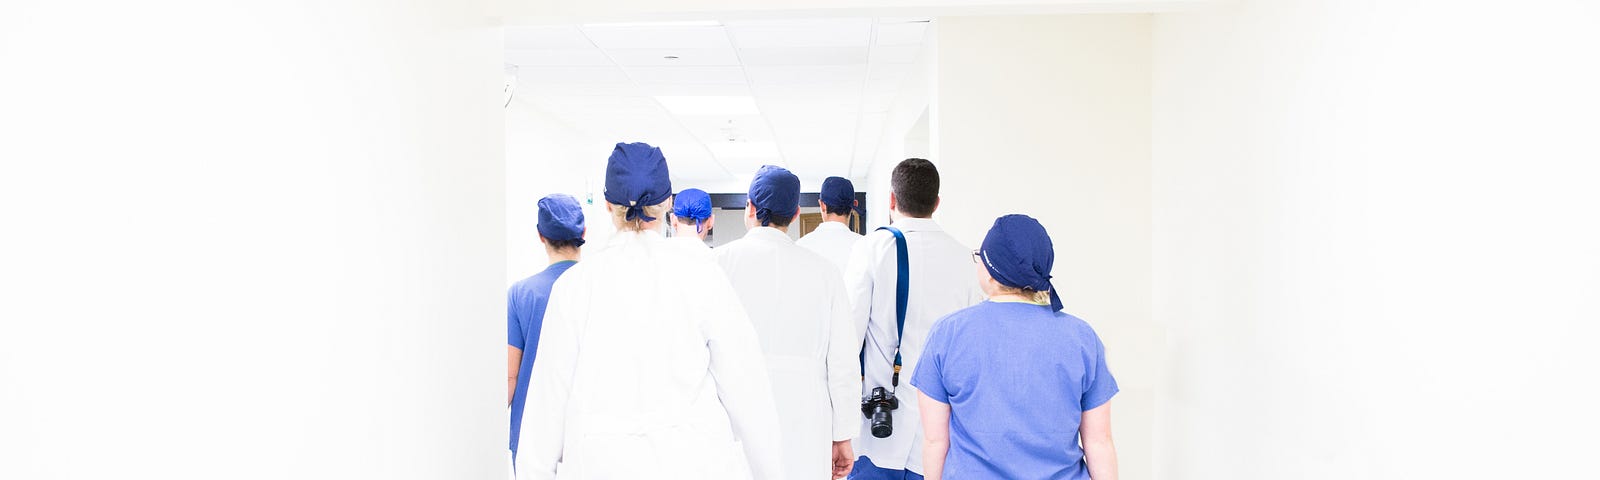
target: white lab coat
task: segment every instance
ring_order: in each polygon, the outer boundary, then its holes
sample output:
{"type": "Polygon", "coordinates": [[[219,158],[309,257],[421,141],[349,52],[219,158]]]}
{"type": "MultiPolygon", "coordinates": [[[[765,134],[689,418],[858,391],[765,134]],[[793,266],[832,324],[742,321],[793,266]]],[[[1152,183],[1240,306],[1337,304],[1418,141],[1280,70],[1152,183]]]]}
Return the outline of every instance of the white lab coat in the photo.
{"type": "Polygon", "coordinates": [[[568,270],[553,288],[530,378],[516,467],[517,479],[750,479],[782,479],[778,422],[764,360],[757,337],[733,289],[707,249],[650,232],[617,232],[603,249],[568,270]]]}
{"type": "Polygon", "coordinates": [[[852,439],[859,430],[859,394],[861,385],[858,355],[861,343],[853,321],[840,273],[825,259],[795,244],[786,233],[767,226],[749,230],[744,237],[715,249],[719,261],[748,311],[764,351],[780,416],[786,476],[792,480],[825,480],[831,478],[831,442],[852,439]]]}
{"type": "MultiPolygon", "coordinates": [[[[902,367],[895,395],[899,400],[898,409],[892,412],[893,435],[881,439],[871,436],[869,422],[861,417],[856,453],[869,457],[876,466],[887,469],[904,469],[922,474],[922,434],[917,390],[909,384],[933,324],[945,315],[983,301],[970,249],[962,245],[930,219],[904,218],[890,225],[904,232],[908,246],[910,288],[904,330],[905,339],[900,345],[902,367]]],[[[897,256],[894,237],[888,232],[875,230],[855,244],[845,276],[846,287],[852,298],[852,317],[865,331],[865,379],[862,396],[878,385],[890,390],[896,336],[896,298],[897,256]]]]}
{"type": "Polygon", "coordinates": [[[863,236],[851,230],[846,224],[832,221],[825,221],[815,229],[798,240],[796,244],[817,253],[827,259],[841,272],[846,269],[853,245],[863,236]]]}

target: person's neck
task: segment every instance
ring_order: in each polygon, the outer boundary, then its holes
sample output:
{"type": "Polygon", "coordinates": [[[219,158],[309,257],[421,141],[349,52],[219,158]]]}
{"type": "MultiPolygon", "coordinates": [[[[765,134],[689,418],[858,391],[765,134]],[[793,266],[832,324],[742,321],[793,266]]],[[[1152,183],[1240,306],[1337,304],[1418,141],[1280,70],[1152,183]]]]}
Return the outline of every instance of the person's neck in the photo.
{"type": "Polygon", "coordinates": [[[891,218],[891,222],[903,220],[908,219],[931,219],[931,215],[927,216],[920,217],[916,216],[908,215],[898,211],[892,211],[891,218]]]}
{"type": "Polygon", "coordinates": [[[768,225],[757,225],[757,227],[771,228],[787,234],[789,226],[779,226],[770,224],[768,225]]]}
{"type": "Polygon", "coordinates": [[[989,296],[990,301],[1011,301],[1032,303],[1032,299],[1029,297],[1025,297],[1019,294],[1011,293],[1000,293],[989,296]]]}
{"type": "Polygon", "coordinates": [[[823,222],[835,222],[847,225],[849,224],[849,215],[836,215],[824,213],[823,216],[823,222]]]}
{"type": "Polygon", "coordinates": [[[551,265],[563,262],[575,262],[579,261],[581,254],[581,250],[573,249],[571,251],[565,250],[547,250],[547,255],[551,265]]]}

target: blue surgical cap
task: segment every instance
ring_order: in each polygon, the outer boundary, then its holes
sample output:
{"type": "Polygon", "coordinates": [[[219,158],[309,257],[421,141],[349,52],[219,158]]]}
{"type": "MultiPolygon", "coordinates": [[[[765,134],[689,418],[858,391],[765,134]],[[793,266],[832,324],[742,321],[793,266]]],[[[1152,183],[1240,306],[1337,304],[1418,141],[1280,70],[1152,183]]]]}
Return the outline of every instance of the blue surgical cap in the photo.
{"type": "Polygon", "coordinates": [[[1025,215],[1013,214],[999,217],[985,236],[980,251],[984,265],[992,277],[1000,283],[1010,287],[1050,292],[1052,311],[1062,310],[1062,304],[1056,290],[1050,282],[1053,263],[1053,245],[1044,227],[1036,220],[1025,215]]]}
{"type": "Polygon", "coordinates": [[[643,207],[660,204],[671,195],[671,186],[667,164],[660,149],[641,142],[637,143],[617,143],[608,161],[604,196],[608,202],[627,207],[626,220],[641,219],[648,222],[656,219],[643,214],[643,207]]]}
{"type": "Polygon", "coordinates": [[[768,226],[771,216],[792,217],[798,213],[800,182],[797,176],[783,168],[766,164],[758,170],[750,186],[748,195],[749,201],[756,207],[756,217],[763,226],[768,226]]]}
{"type": "Polygon", "coordinates": [[[820,193],[820,199],[823,204],[833,209],[855,207],[855,193],[852,182],[846,178],[834,176],[824,179],[820,193]]]}
{"type": "Polygon", "coordinates": [[[696,231],[701,232],[701,222],[712,216],[712,205],[709,195],[703,190],[691,188],[679,192],[675,197],[674,206],[674,213],[678,218],[693,220],[696,225],[696,231]]]}
{"type": "Polygon", "coordinates": [[[546,239],[555,241],[581,239],[585,230],[585,218],[580,204],[574,197],[564,194],[552,194],[538,201],[538,216],[537,229],[540,235],[546,239]]]}

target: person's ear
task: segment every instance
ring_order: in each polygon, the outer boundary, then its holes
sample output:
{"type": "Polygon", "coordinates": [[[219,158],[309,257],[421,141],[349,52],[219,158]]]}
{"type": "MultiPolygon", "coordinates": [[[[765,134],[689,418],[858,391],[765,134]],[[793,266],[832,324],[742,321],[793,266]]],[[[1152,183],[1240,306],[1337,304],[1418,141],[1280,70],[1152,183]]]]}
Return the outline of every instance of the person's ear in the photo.
{"type": "Polygon", "coordinates": [[[858,207],[859,205],[859,201],[857,200],[852,200],[852,206],[854,207],[858,207]]]}
{"type": "Polygon", "coordinates": [[[895,193],[891,192],[889,196],[889,209],[893,211],[898,211],[897,206],[897,197],[895,193]]]}
{"type": "Polygon", "coordinates": [[[548,240],[540,234],[536,234],[541,244],[549,245],[548,244],[548,240]]]}
{"type": "Polygon", "coordinates": [[[930,209],[930,216],[932,212],[937,210],[942,200],[942,197],[940,197],[936,196],[935,201],[935,202],[932,209],[930,209]]]}
{"type": "Polygon", "coordinates": [[[708,230],[713,227],[715,216],[714,214],[709,216],[702,222],[703,230],[708,230]]]}
{"type": "Polygon", "coordinates": [[[587,230],[586,226],[580,234],[580,239],[585,238],[586,238],[587,230]]]}
{"type": "Polygon", "coordinates": [[[827,208],[827,207],[825,203],[819,199],[818,203],[818,207],[826,212],[827,208]]]}
{"type": "Polygon", "coordinates": [[[613,212],[614,206],[609,202],[605,202],[605,206],[608,213],[613,212]]]}

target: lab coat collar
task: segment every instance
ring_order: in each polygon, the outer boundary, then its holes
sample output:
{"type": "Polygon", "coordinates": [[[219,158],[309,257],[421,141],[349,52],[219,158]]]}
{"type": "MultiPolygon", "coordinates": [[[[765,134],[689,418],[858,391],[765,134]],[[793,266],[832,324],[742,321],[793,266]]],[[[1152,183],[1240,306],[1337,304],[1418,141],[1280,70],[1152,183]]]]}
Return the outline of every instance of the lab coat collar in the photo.
{"type": "Polygon", "coordinates": [[[930,218],[902,218],[889,225],[904,232],[923,231],[929,231],[934,232],[943,231],[940,225],[930,218]]]}
{"type": "Polygon", "coordinates": [[[829,221],[825,221],[816,227],[813,231],[827,231],[831,230],[846,231],[851,231],[848,226],[841,222],[829,221]]]}
{"type": "MultiPolygon", "coordinates": [[[[763,226],[759,226],[750,230],[746,234],[746,238],[748,238],[771,242],[779,242],[792,244],[794,241],[788,234],[775,228],[763,226]]],[[[797,228],[798,225],[791,224],[790,228],[797,228]]]]}

